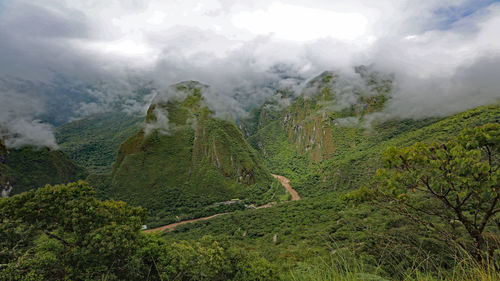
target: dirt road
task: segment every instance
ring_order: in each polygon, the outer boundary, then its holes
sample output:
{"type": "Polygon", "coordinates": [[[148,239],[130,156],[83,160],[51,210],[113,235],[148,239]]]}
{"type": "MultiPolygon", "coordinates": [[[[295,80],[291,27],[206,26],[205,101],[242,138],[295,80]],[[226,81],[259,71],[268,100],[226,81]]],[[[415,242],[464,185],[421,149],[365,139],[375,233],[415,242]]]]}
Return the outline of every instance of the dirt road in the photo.
{"type": "Polygon", "coordinates": [[[272,174],[272,176],[278,179],[285,188],[291,195],[292,197],[291,201],[296,201],[301,199],[300,195],[291,187],[289,179],[283,176],[272,174]]]}
{"type": "Polygon", "coordinates": [[[176,228],[177,226],[181,225],[195,222],[200,221],[206,220],[219,216],[226,214],[228,213],[220,213],[211,216],[194,219],[188,220],[183,221],[166,225],[158,227],[145,230],[144,231],[145,233],[162,231],[167,230],[171,231],[172,230],[176,228]]]}
{"type": "MultiPolygon", "coordinates": [[[[143,231],[146,233],[155,232],[159,232],[167,230],[170,231],[176,228],[177,226],[190,223],[211,219],[215,217],[227,214],[228,213],[221,213],[210,216],[194,219],[183,221],[162,226],[145,230],[143,231]]],[[[280,182],[291,195],[292,196],[291,201],[296,201],[301,199],[298,193],[291,187],[289,179],[283,176],[273,174],[271,175],[280,181],[280,182]]],[[[277,202],[271,202],[264,205],[257,207],[257,209],[266,208],[274,206],[277,202]]]]}

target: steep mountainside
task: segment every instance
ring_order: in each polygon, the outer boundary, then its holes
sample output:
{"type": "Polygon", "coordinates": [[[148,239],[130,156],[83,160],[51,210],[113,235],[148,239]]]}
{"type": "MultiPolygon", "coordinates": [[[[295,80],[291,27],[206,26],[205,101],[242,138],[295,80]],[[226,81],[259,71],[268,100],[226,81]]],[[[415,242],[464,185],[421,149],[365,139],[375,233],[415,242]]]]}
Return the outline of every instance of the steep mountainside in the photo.
{"type": "Polygon", "coordinates": [[[113,162],[116,158],[117,151],[121,144],[128,138],[136,133],[144,118],[119,111],[113,111],[111,112],[97,114],[81,119],[67,123],[57,128],[56,135],[57,141],[61,149],[73,159],[81,166],[86,168],[90,173],[109,173],[113,162]]]}
{"type": "Polygon", "coordinates": [[[0,140],[0,189],[3,195],[15,194],[43,186],[47,184],[54,184],[72,182],[86,177],[86,172],[78,166],[65,154],[61,150],[54,151],[46,148],[38,149],[30,147],[25,147],[17,149],[7,149],[0,140]]]}
{"type": "Polygon", "coordinates": [[[311,80],[296,98],[294,92],[278,90],[275,96],[259,109],[254,111],[250,117],[240,121],[239,126],[248,139],[249,143],[261,153],[271,171],[289,177],[292,181],[292,185],[305,196],[313,196],[338,189],[351,189],[363,184],[368,180],[379,165],[378,157],[387,146],[393,144],[410,144],[414,141],[438,139],[455,135],[468,121],[470,126],[491,122],[498,122],[498,106],[479,108],[462,114],[479,114],[474,111],[486,111],[480,114],[480,120],[470,119],[466,117],[457,124],[452,122],[444,124],[436,123],[438,127],[444,126],[445,132],[440,132],[431,126],[441,118],[430,118],[418,120],[406,119],[377,119],[375,114],[382,109],[387,100],[391,98],[392,76],[383,75],[366,67],[357,67],[358,79],[354,81],[344,78],[332,72],[326,72],[311,80]],[[416,135],[416,131],[427,126],[426,135],[416,135]]]}
{"type": "MultiPolygon", "coordinates": [[[[423,260],[421,267],[433,267],[437,261],[452,264],[440,242],[428,238],[414,226],[415,222],[396,215],[377,205],[367,203],[353,204],[343,197],[353,189],[369,183],[376,169],[381,167],[382,152],[391,146],[407,146],[419,141],[443,141],[453,139],[465,128],[470,128],[489,123],[500,123],[500,104],[480,107],[445,118],[421,120],[395,120],[380,122],[367,129],[360,126],[333,126],[325,128],[335,133],[332,143],[343,148],[336,151],[327,159],[315,164],[306,152],[301,152],[285,130],[287,126],[284,120],[291,108],[278,112],[268,124],[261,127],[250,139],[260,151],[273,172],[282,173],[292,179],[291,185],[300,193],[302,200],[279,205],[272,208],[240,212],[202,222],[183,226],[164,235],[172,240],[193,239],[205,235],[212,235],[221,239],[228,239],[256,250],[270,260],[286,269],[296,261],[300,266],[299,272],[308,268],[304,264],[332,263],[364,265],[363,271],[375,272],[381,276],[397,276],[401,268],[410,267],[413,260],[423,260]]],[[[256,120],[269,120],[270,113],[256,120]]]]}
{"type": "Polygon", "coordinates": [[[107,186],[107,196],[145,207],[151,212],[151,221],[159,224],[223,211],[229,208],[243,208],[243,202],[231,205],[219,205],[214,203],[236,199],[245,199],[245,203],[262,203],[266,201],[285,199],[284,191],[262,164],[259,156],[247,143],[235,125],[231,122],[215,118],[204,102],[202,92],[208,87],[193,81],[176,84],[170,89],[168,101],[158,96],[149,108],[143,128],[135,135],[126,140],[121,146],[109,178],[91,177],[90,180],[101,186],[107,186]]]}
{"type": "Polygon", "coordinates": [[[366,115],[381,110],[389,97],[392,86],[392,77],[388,75],[383,75],[366,67],[356,67],[357,77],[347,78],[333,72],[325,72],[309,81],[298,95],[290,90],[280,90],[276,92],[275,96],[259,109],[254,111],[250,117],[241,121],[238,126],[244,132],[250,144],[260,151],[273,171],[292,177],[298,174],[303,175],[322,162],[355,147],[374,131],[364,129],[362,122],[366,115]]]}

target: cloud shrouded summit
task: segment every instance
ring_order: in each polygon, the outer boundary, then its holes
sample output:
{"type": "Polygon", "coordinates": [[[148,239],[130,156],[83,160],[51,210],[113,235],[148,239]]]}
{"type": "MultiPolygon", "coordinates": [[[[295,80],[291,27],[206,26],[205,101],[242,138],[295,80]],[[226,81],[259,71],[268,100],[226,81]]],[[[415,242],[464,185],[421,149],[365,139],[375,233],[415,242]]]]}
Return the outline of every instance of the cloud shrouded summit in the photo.
{"type": "Polygon", "coordinates": [[[2,136],[10,146],[29,144],[56,147],[49,123],[58,124],[70,118],[117,108],[128,111],[144,110],[152,95],[137,97],[137,88],[152,84],[161,90],[171,84],[186,80],[197,80],[212,87],[207,101],[221,115],[241,116],[250,108],[261,103],[277,86],[296,85],[326,70],[335,70],[351,74],[355,65],[365,64],[395,75],[395,91],[386,111],[390,116],[417,117],[448,114],[479,105],[498,101],[500,97],[500,36],[500,2],[467,0],[451,1],[426,0],[422,1],[368,0],[344,1],[236,1],[222,0],[200,1],[80,1],[48,0],[32,1],[11,0],[0,3],[0,122],[2,136]],[[57,121],[46,112],[62,111],[57,121]]]}

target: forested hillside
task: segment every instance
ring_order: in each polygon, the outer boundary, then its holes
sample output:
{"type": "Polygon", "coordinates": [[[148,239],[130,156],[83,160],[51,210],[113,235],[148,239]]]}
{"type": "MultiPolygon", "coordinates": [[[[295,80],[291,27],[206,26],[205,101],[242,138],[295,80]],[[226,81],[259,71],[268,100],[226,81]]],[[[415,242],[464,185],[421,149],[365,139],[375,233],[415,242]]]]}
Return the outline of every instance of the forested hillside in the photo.
{"type": "MultiPolygon", "coordinates": [[[[35,278],[56,279],[69,274],[79,280],[106,276],[111,279],[158,279],[181,275],[183,280],[193,280],[200,274],[211,280],[432,280],[439,277],[448,280],[497,280],[498,275],[494,268],[499,250],[494,250],[485,258],[493,262],[478,270],[476,259],[453,243],[445,242],[435,230],[415,222],[411,216],[385,208],[396,204],[401,197],[386,201],[387,197],[377,197],[370,191],[377,186],[375,171],[383,166],[383,153],[390,147],[405,147],[420,141],[424,143],[441,142],[463,138],[463,129],[480,127],[485,124],[498,124],[500,120],[500,106],[494,105],[480,107],[445,118],[418,120],[376,120],[364,127],[362,114],[356,124],[335,124],[327,121],[305,123],[314,119],[306,116],[296,120],[286,116],[305,110],[315,117],[315,111],[308,109],[300,95],[287,108],[263,106],[252,133],[245,133],[260,155],[249,146],[234,124],[212,117],[198,90],[201,84],[176,84],[185,95],[177,99],[152,104],[140,131],[121,145],[111,175],[93,174],[88,178],[97,188],[99,196],[126,200],[145,207],[149,214],[115,202],[97,203],[96,196],[85,184],[49,187],[3,200],[1,206],[4,230],[3,249],[23,239],[26,246],[5,252],[0,257],[6,265],[0,272],[4,276],[26,272],[35,278]],[[270,172],[286,175],[302,197],[300,201],[282,203],[269,208],[249,210],[242,203],[273,201],[286,198],[283,188],[267,178],[270,172]],[[228,211],[232,213],[200,222],[178,226],[174,231],[162,233],[161,238],[151,234],[140,233],[140,224],[154,225],[228,211]],[[124,237],[119,247],[107,245],[100,239],[101,250],[94,249],[93,232],[114,241],[119,232],[124,237]],[[50,204],[54,218],[46,222],[33,216],[37,204],[50,204]],[[162,116],[152,112],[161,107],[169,114],[169,132],[162,132],[154,127],[162,116]],[[79,229],[105,213],[114,215],[91,230],[79,229]],[[99,252],[100,257],[112,254],[113,265],[104,260],[89,267],[88,259],[99,252]],[[215,201],[230,200],[238,197],[247,200],[233,205],[210,205],[215,201]],[[90,210],[86,204],[96,205],[95,214],[83,215],[69,210],[90,210]],[[302,148],[302,139],[309,139],[306,146],[321,140],[315,150],[302,148]],[[78,265],[71,261],[82,251],[86,253],[78,265]],[[49,261],[56,264],[49,273],[42,264],[49,261]],[[14,236],[12,225],[22,226],[23,230],[14,236]],[[332,136],[330,144],[323,151],[325,136],[332,136]],[[54,261],[52,257],[63,253],[68,259],[54,261]],[[64,218],[73,217],[74,225],[66,225],[64,218]],[[131,212],[140,217],[126,215],[130,222],[120,217],[131,212]],[[13,213],[25,201],[33,202],[13,213]],[[292,129],[300,123],[303,129],[292,129]],[[80,248],[69,247],[73,242],[80,248]],[[48,202],[62,202],[60,206],[48,202]],[[215,258],[221,263],[209,262],[215,258]]],[[[464,228],[454,223],[454,228],[446,230],[468,249],[473,245],[464,228]]],[[[489,238],[499,234],[495,224],[496,214],[488,222],[486,230],[489,238]]],[[[47,150],[24,149],[19,151],[34,153],[55,153],[47,150]]],[[[439,219],[430,217],[430,221],[437,227],[445,227],[439,219]]],[[[435,208],[436,202],[426,197],[428,208],[435,208]]],[[[2,161],[12,153],[2,148],[2,161]]],[[[493,136],[491,149],[499,149],[493,136]]]]}
{"type": "MultiPolygon", "coordinates": [[[[317,94],[303,93],[293,100],[294,93],[283,91],[276,92],[276,97],[254,112],[252,117],[240,121],[239,125],[251,144],[259,151],[271,172],[290,177],[292,186],[304,197],[302,201],[281,205],[268,209],[238,212],[225,217],[180,227],[165,236],[174,239],[193,239],[208,234],[252,246],[255,250],[281,266],[284,271],[290,270],[290,263],[302,264],[301,269],[292,269],[294,275],[305,279],[346,274],[342,278],[358,280],[347,276],[352,271],[370,272],[380,276],[391,276],[404,279],[409,278],[407,270],[434,271],[436,264],[453,269],[464,258],[456,255],[457,246],[452,247],[436,239],[429,230],[423,229],[409,217],[394,213],[381,206],[381,202],[365,202],[352,204],[351,198],[363,195],[351,192],[362,187],[372,187],[375,171],[383,166],[382,157],[385,150],[392,146],[400,147],[409,146],[417,142],[443,142],[457,138],[464,129],[500,123],[500,106],[494,105],[480,107],[445,118],[422,119],[418,120],[393,118],[376,120],[367,119],[365,114],[356,108],[370,109],[361,97],[348,111],[324,110],[325,103],[317,101],[327,97],[335,104],[335,91],[329,86],[331,74],[325,73],[315,79],[317,94]],[[282,99],[292,99],[291,106],[279,106],[282,99]],[[326,261],[329,265],[318,265],[326,261]]],[[[382,103],[388,97],[383,86],[382,91],[378,96],[382,103]]],[[[375,112],[383,107],[374,107],[368,111],[375,112]]]]}
{"type": "Polygon", "coordinates": [[[138,1],[0,0],[0,281],[70,280],[81,281],[276,281],[500,281],[500,0],[335,0],[298,0],[252,1],[230,0],[138,1]]]}
{"type": "MultiPolygon", "coordinates": [[[[6,265],[0,272],[4,276],[24,271],[41,278],[73,275],[77,279],[104,277],[114,279],[158,279],[182,276],[182,280],[198,279],[200,273],[204,280],[433,280],[498,280],[498,210],[494,208],[498,198],[498,125],[500,121],[499,104],[478,107],[449,117],[416,119],[403,119],[383,113],[391,97],[392,77],[360,66],[354,89],[347,98],[341,89],[352,81],[328,71],[309,81],[299,94],[288,88],[277,90],[272,98],[236,124],[216,117],[205,101],[204,93],[208,86],[192,81],[172,85],[168,99],[159,94],[151,105],[143,122],[136,117],[122,113],[107,113],[68,123],[57,130],[62,149],[91,172],[87,179],[95,188],[95,192],[84,183],[44,188],[4,200],[1,207],[6,216],[4,248],[23,239],[27,246],[2,253],[6,265]],[[97,254],[91,233],[100,233],[101,237],[123,236],[121,247],[101,244],[100,256],[113,255],[115,262],[94,264],[84,274],[85,261],[97,254]],[[29,215],[46,197],[49,202],[73,199],[55,209],[61,216],[41,225],[29,215]],[[419,175],[437,175],[442,167],[448,170],[449,179],[429,188],[429,193],[406,180],[419,175]],[[222,215],[198,222],[180,225],[159,235],[142,233],[139,229],[143,223],[151,227],[223,213],[222,215]],[[271,177],[271,173],[288,177],[302,199],[288,203],[289,195],[280,184],[271,177]],[[439,204],[439,198],[432,195],[449,183],[451,189],[444,196],[457,196],[459,204],[450,209],[439,204]],[[81,234],[80,227],[105,213],[113,215],[86,235],[81,234]],[[80,212],[69,212],[73,203],[83,208],[89,204],[97,208],[96,213],[80,217],[80,212]],[[67,256],[50,272],[43,269],[43,263],[62,253],[67,256]],[[400,170],[401,159],[418,166],[414,171],[400,170]],[[110,201],[102,202],[96,198],[121,200],[145,210],[127,207],[122,203],[110,201]],[[453,166],[432,165],[425,162],[434,157],[453,166]],[[14,205],[19,206],[31,200],[43,200],[13,212],[14,205]],[[81,250],[86,252],[80,265],[71,261],[81,250]],[[11,226],[20,222],[23,228],[15,239],[11,226]],[[281,203],[257,209],[253,207],[272,201],[281,203]],[[63,217],[72,217],[75,225],[65,225],[63,217]],[[468,185],[482,188],[476,197],[468,185]],[[462,191],[455,191],[455,180],[461,185],[462,191]],[[133,214],[128,221],[120,216],[128,213],[133,214]],[[466,168],[461,160],[476,168],[466,168]],[[485,223],[477,225],[475,217],[485,223]]],[[[30,148],[7,150],[2,144],[0,154],[4,190],[14,183],[18,193],[50,183],[69,182],[87,175],[62,152],[30,148]]]]}
{"type": "Polygon", "coordinates": [[[343,96],[337,84],[346,83],[333,73],[326,72],[311,80],[297,98],[292,98],[298,94],[285,91],[277,91],[275,97],[258,109],[253,111],[251,117],[240,121],[239,126],[246,135],[250,144],[261,153],[267,166],[272,172],[289,177],[292,181],[292,185],[306,196],[313,196],[326,192],[353,189],[365,184],[380,166],[380,156],[387,147],[409,145],[418,141],[444,141],[458,135],[463,128],[478,126],[487,123],[495,123],[500,121],[498,105],[481,107],[446,118],[401,119],[396,116],[387,118],[387,112],[378,116],[376,112],[382,112],[384,103],[391,98],[389,90],[391,83],[390,77],[361,67],[356,68],[365,84],[355,93],[353,102],[348,106],[341,104],[343,96]],[[290,106],[280,106],[284,99],[288,103],[292,100],[290,106]]]}
{"type": "Polygon", "coordinates": [[[149,225],[158,225],[230,210],[243,209],[245,204],[261,204],[271,201],[286,200],[285,192],[278,182],[272,178],[267,168],[263,165],[260,157],[246,142],[242,135],[233,123],[215,117],[205,104],[202,92],[206,86],[196,82],[184,82],[173,86],[169,89],[178,93],[178,98],[165,101],[159,95],[150,107],[144,124],[137,134],[130,137],[120,147],[110,175],[92,176],[88,179],[97,186],[103,196],[126,201],[131,204],[146,207],[150,212],[149,225]],[[236,204],[215,204],[231,200],[236,204]]]}
{"type": "MultiPolygon", "coordinates": [[[[438,266],[443,278],[451,278],[448,274],[457,274],[441,268],[454,268],[458,262],[466,263],[467,254],[432,236],[433,232],[414,222],[412,218],[395,213],[383,206],[391,203],[356,201],[365,195],[352,191],[364,186],[372,187],[375,170],[382,167],[382,155],[387,148],[408,146],[418,141],[428,142],[454,140],[465,128],[473,128],[486,124],[498,124],[500,120],[500,105],[481,107],[440,120],[391,120],[366,129],[349,127],[345,128],[346,132],[356,129],[360,138],[356,138],[359,143],[316,165],[311,165],[307,157],[293,148],[293,140],[287,139],[284,133],[280,143],[285,149],[267,149],[263,156],[270,165],[272,172],[281,172],[293,179],[292,184],[304,198],[300,201],[281,205],[268,209],[239,212],[209,221],[183,226],[164,235],[171,239],[193,239],[208,234],[247,245],[252,245],[253,249],[281,266],[283,271],[292,270],[291,274],[300,280],[329,280],[334,277],[343,280],[359,280],[356,274],[361,272],[407,280],[416,277],[408,271],[436,271],[438,266]],[[304,163],[295,169],[294,163],[304,163]],[[297,264],[298,268],[289,264],[297,264]],[[285,161],[284,154],[289,160],[285,161]]],[[[338,147],[350,147],[341,139],[335,139],[338,147]]],[[[499,235],[491,220],[492,231],[489,235],[499,235]]],[[[273,125],[278,129],[283,119],[277,119],[273,125]]],[[[476,278],[462,276],[458,279],[476,278]]],[[[343,130],[341,126],[332,130],[343,130]]]]}
{"type": "Polygon", "coordinates": [[[81,166],[86,168],[90,173],[105,173],[111,171],[111,166],[116,157],[119,146],[128,138],[136,133],[140,126],[144,118],[140,116],[129,114],[119,111],[112,111],[110,112],[97,114],[81,119],[69,122],[57,128],[56,135],[60,148],[81,166]]]}
{"type": "Polygon", "coordinates": [[[87,175],[87,171],[76,164],[63,152],[59,150],[52,150],[48,148],[37,148],[28,146],[20,148],[7,149],[0,140],[0,191],[5,195],[12,194],[16,194],[43,186],[47,184],[67,183],[75,181],[79,179],[84,179],[87,175]]]}

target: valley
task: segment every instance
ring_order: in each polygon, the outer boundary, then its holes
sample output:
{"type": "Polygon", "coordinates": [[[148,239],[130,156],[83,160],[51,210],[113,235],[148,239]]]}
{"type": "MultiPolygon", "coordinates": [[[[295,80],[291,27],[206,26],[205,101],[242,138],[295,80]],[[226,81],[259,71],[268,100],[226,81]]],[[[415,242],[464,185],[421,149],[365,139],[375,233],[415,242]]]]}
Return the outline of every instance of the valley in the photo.
{"type": "MultiPolygon", "coordinates": [[[[228,213],[220,213],[206,217],[183,221],[166,225],[145,230],[144,233],[159,232],[166,230],[171,231],[177,227],[181,225],[202,221],[214,218],[228,213]]],[[[272,176],[278,179],[285,189],[290,193],[291,197],[290,201],[295,201],[300,200],[300,197],[296,191],[291,187],[289,183],[289,179],[282,176],[272,174],[272,176]]],[[[272,202],[259,206],[253,208],[260,209],[264,208],[273,207],[276,203],[276,202],[272,202]]]]}
{"type": "MultiPolygon", "coordinates": [[[[18,190],[19,196],[6,197],[2,210],[13,216],[23,216],[15,211],[55,201],[31,202],[36,198],[45,198],[81,196],[86,199],[58,199],[57,212],[81,210],[70,214],[75,216],[84,210],[104,213],[95,215],[114,220],[130,243],[121,253],[133,248],[140,267],[158,266],[160,274],[165,274],[173,266],[178,274],[188,274],[192,269],[162,258],[172,254],[158,254],[168,247],[183,258],[198,259],[213,255],[237,266],[229,272],[217,265],[209,271],[228,276],[248,269],[249,260],[258,260],[262,270],[251,275],[266,280],[336,280],[368,280],[355,277],[361,275],[378,280],[435,280],[415,277],[411,270],[427,275],[437,263],[450,268],[435,275],[445,280],[459,269],[457,263],[473,268],[476,261],[468,256],[474,245],[465,228],[441,219],[427,217],[426,208],[454,217],[428,195],[410,190],[407,194],[394,188],[383,194],[379,178],[391,163],[386,159],[395,151],[437,143],[451,146],[467,137],[479,138],[478,143],[495,144],[500,116],[500,106],[496,104],[481,106],[446,117],[417,119],[372,119],[382,112],[390,96],[391,80],[375,79],[379,74],[364,69],[359,79],[378,93],[357,92],[352,106],[338,110],[335,106],[339,99],[337,87],[346,81],[333,72],[325,72],[309,81],[301,92],[277,90],[272,98],[236,122],[217,117],[205,99],[209,86],[191,80],[172,85],[165,94],[154,98],[145,117],[109,113],[67,123],[58,129],[61,151],[27,149],[19,150],[2,149],[0,168],[3,190],[18,190]],[[43,183],[20,183],[16,179],[40,168],[32,163],[52,163],[68,179],[47,173],[51,178],[35,178],[43,183]],[[412,203],[435,228],[416,223],[412,216],[393,210],[412,203]],[[47,184],[64,183],[80,179],[86,180],[62,186],[35,188],[47,184]],[[18,162],[28,166],[13,165],[12,158],[42,160],[18,162]],[[233,258],[245,260],[244,264],[234,263],[233,258]],[[105,204],[96,209],[86,204],[105,204]],[[79,207],[68,207],[72,204],[84,204],[79,207]],[[130,212],[127,219],[121,216],[130,212]]],[[[85,235],[76,237],[76,227],[62,218],[47,222],[39,217],[35,207],[35,222],[23,223],[23,227],[53,225],[49,234],[33,232],[34,237],[64,236],[68,239],[87,239],[85,235]]],[[[496,237],[495,217],[484,226],[486,237],[496,237]]],[[[484,164],[484,158],[468,158],[453,150],[449,157],[465,157],[463,161],[479,161],[473,167],[484,164]]],[[[458,195],[461,200],[482,200],[490,196],[458,195]]],[[[462,148],[483,153],[488,150],[477,150],[468,142],[462,148]]],[[[408,175],[394,177],[404,186],[408,175]]],[[[474,208],[469,206],[463,217],[470,217],[474,208]]],[[[78,243],[64,251],[71,251],[86,244],[78,243]]],[[[109,226],[103,225],[94,230],[106,232],[109,226]]],[[[493,178],[482,185],[495,186],[493,178]]],[[[490,156],[492,165],[496,165],[497,156],[490,156]]],[[[110,230],[110,238],[118,234],[110,230]]],[[[6,230],[15,231],[5,223],[6,230]]]]}
{"type": "Polygon", "coordinates": [[[492,281],[500,280],[500,0],[311,0],[244,1],[240,0],[180,1],[144,0],[83,1],[69,0],[0,0],[0,281],[492,281]]]}

